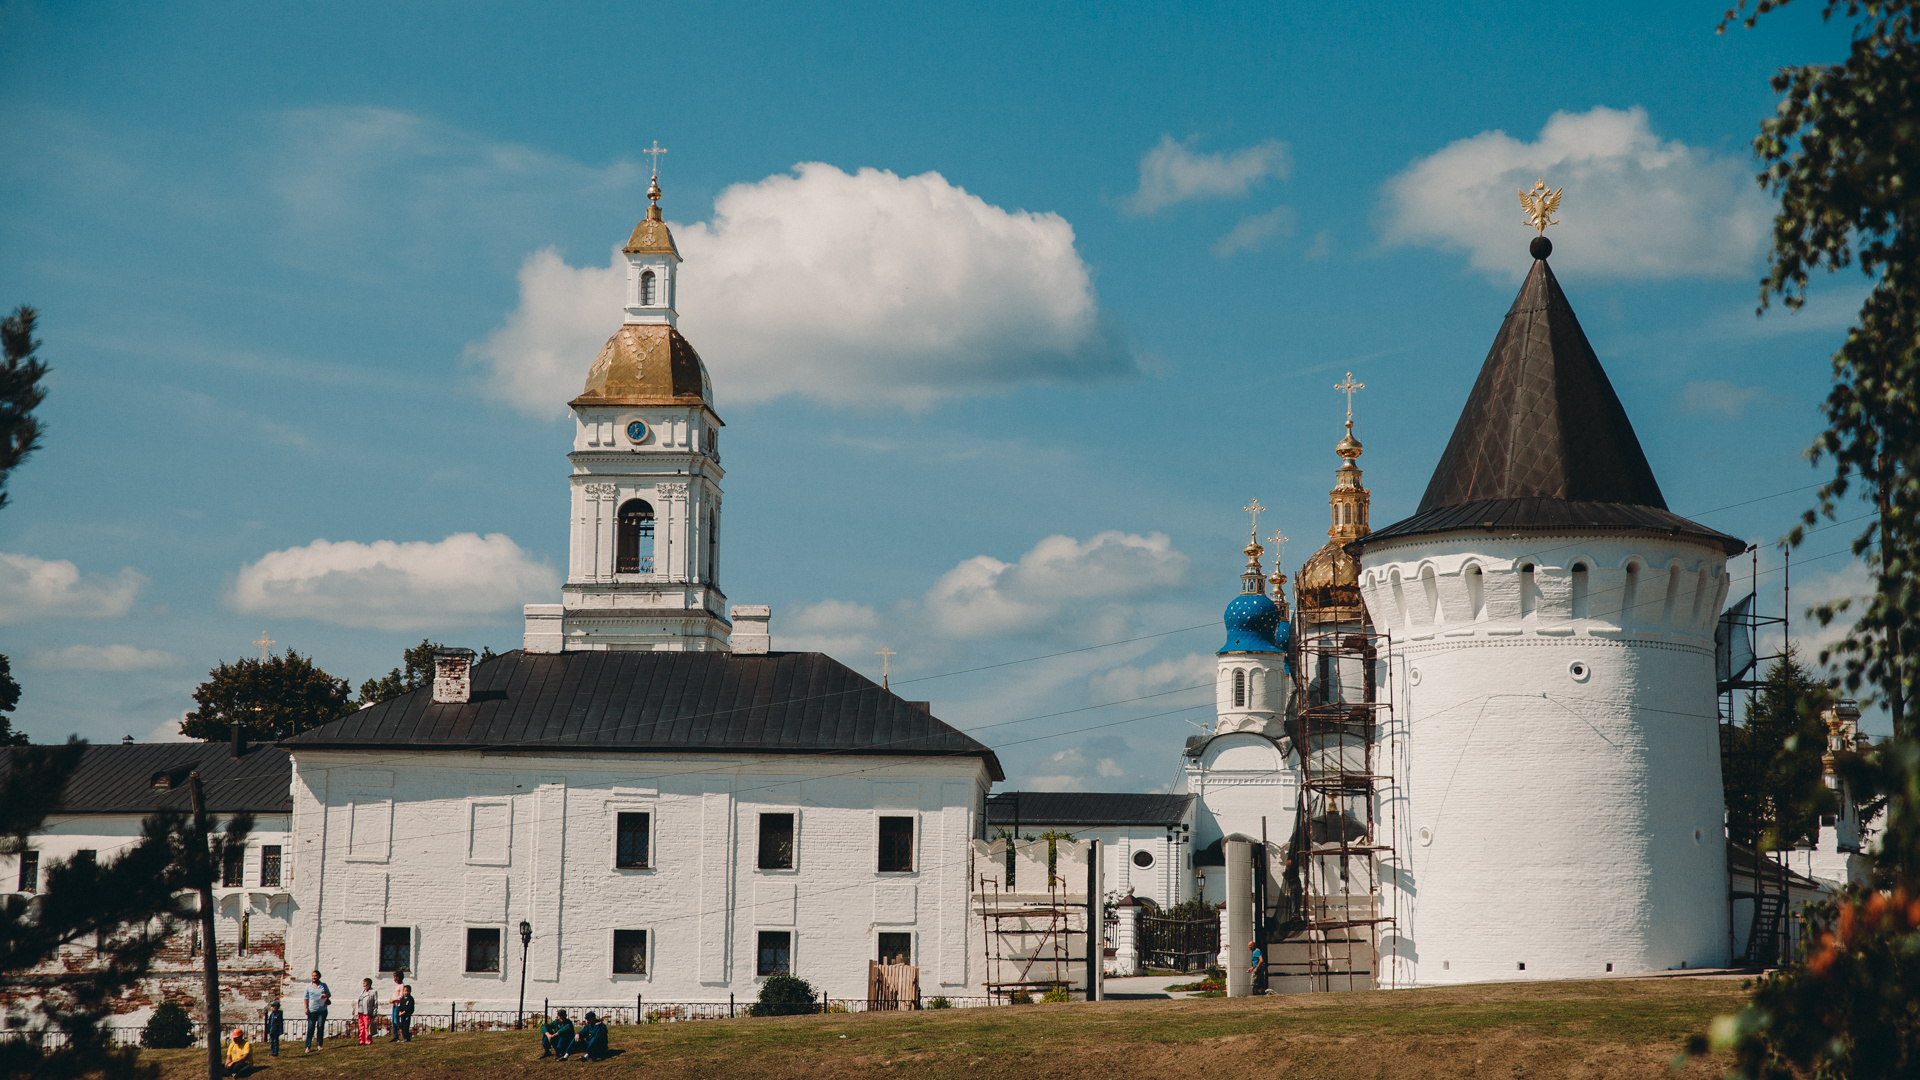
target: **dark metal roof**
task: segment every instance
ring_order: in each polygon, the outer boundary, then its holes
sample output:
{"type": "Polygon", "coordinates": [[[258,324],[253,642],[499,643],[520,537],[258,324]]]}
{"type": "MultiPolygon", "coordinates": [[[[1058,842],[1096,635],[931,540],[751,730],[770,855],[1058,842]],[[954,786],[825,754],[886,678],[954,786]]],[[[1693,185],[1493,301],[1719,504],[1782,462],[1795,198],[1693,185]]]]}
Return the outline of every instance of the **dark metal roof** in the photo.
{"type": "Polygon", "coordinates": [[[741,655],[713,652],[596,651],[536,655],[514,650],[473,668],[470,703],[434,705],[429,685],[285,740],[286,748],[495,750],[561,752],[647,751],[652,752],[794,753],[980,757],[996,781],[1005,777],[992,750],[824,654],[804,652],[741,655]]]}
{"type": "MultiPolygon", "coordinates": [[[[272,745],[253,745],[236,760],[225,741],[88,745],[79,766],[69,779],[56,810],[62,813],[121,813],[148,814],[161,809],[191,811],[187,776],[198,768],[209,813],[285,813],[291,810],[291,755],[272,745]],[[155,787],[157,777],[164,777],[168,786],[155,787]]],[[[13,750],[0,755],[0,772],[12,767],[13,750]]]]}
{"type": "Polygon", "coordinates": [[[1536,259],[1499,331],[1414,516],[1354,541],[1348,549],[1357,551],[1386,539],[1472,528],[1524,531],[1563,529],[1626,529],[1697,537],[1725,547],[1730,554],[1745,550],[1745,542],[1671,514],[1625,411],[1546,260],[1536,259]]]}
{"type": "Polygon", "coordinates": [[[1013,792],[994,794],[987,801],[987,819],[990,826],[1020,827],[1054,825],[1102,826],[1112,825],[1136,825],[1169,826],[1182,823],[1195,796],[1188,794],[1061,792],[1013,792]]]}

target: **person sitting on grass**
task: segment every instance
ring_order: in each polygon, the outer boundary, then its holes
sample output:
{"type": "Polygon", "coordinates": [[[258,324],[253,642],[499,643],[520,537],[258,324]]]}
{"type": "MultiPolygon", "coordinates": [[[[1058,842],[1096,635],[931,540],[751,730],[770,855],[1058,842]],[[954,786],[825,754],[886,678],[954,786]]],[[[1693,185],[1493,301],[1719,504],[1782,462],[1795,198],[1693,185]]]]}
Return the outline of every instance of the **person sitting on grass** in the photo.
{"type": "Polygon", "coordinates": [[[588,1012],[585,1017],[585,1022],[579,1031],[577,1043],[583,1060],[600,1060],[608,1057],[608,1026],[593,1012],[588,1012]]]}
{"type": "Polygon", "coordinates": [[[558,1055],[560,1061],[566,1061],[573,1048],[575,1040],[575,1029],[565,1010],[558,1010],[556,1016],[541,1027],[542,1058],[558,1055]]]}
{"type": "Polygon", "coordinates": [[[225,1075],[241,1077],[247,1076],[252,1070],[251,1060],[252,1046],[242,1028],[235,1028],[225,1043],[223,1055],[223,1069],[225,1075]]]}

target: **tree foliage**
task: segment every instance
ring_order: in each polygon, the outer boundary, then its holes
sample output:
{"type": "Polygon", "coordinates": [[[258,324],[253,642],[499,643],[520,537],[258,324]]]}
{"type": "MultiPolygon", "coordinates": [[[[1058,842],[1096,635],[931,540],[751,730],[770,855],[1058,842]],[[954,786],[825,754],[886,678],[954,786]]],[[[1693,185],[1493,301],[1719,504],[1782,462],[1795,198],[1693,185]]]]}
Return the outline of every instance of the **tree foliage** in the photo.
{"type": "Polygon", "coordinates": [[[232,664],[221,662],[192,694],[199,707],[185,715],[181,732],[192,738],[214,741],[230,739],[233,723],[241,723],[243,735],[251,739],[281,740],[351,712],[349,684],[316,667],[311,660],[289,649],[284,655],[260,660],[244,659],[232,664]]]}
{"type": "Polygon", "coordinates": [[[11,676],[9,659],[4,655],[0,655],[0,746],[27,745],[30,740],[22,733],[14,732],[11,727],[11,718],[7,715],[17,707],[21,694],[21,687],[11,676]]]}
{"type": "MultiPolygon", "coordinates": [[[[1849,690],[1887,705],[1895,736],[1867,755],[1841,754],[1837,766],[1858,797],[1885,803],[1885,824],[1871,853],[1873,885],[1810,914],[1808,950],[1793,964],[1760,980],[1752,1003],[1740,1014],[1715,1023],[1714,1042],[1734,1049],[1743,1076],[1900,1077],[1920,1074],[1920,842],[1920,745],[1911,712],[1920,635],[1920,473],[1920,195],[1920,36],[1912,0],[1825,0],[1823,16],[1851,21],[1851,47],[1842,63],[1785,68],[1771,79],[1781,102],[1754,142],[1762,185],[1779,198],[1768,270],[1761,283],[1760,307],[1776,299],[1792,309],[1803,305],[1812,273],[1858,266],[1871,284],[1855,324],[1832,359],[1833,387],[1825,403],[1826,428],[1808,451],[1812,461],[1829,463],[1834,474],[1789,540],[1796,545],[1822,516],[1833,521],[1849,497],[1870,503],[1871,512],[1851,548],[1873,568],[1874,590],[1857,609],[1841,602],[1814,609],[1822,623],[1853,617],[1847,636],[1822,654],[1849,690]]],[[[1720,27],[1743,17],[1748,27],[1787,0],[1743,0],[1720,27]]]]}
{"type": "MultiPolygon", "coordinates": [[[[403,654],[403,664],[378,679],[369,679],[362,683],[355,706],[361,708],[397,697],[403,694],[431,684],[434,676],[434,655],[445,645],[423,638],[419,645],[406,649],[403,654]]],[[[476,662],[482,663],[496,658],[496,654],[484,647],[476,662]]]]}
{"type": "Polygon", "coordinates": [[[45,398],[45,389],[39,384],[50,368],[34,355],[42,343],[33,337],[37,321],[37,311],[22,304],[11,314],[0,319],[0,508],[6,505],[5,483],[11,471],[38,447],[45,428],[32,414],[45,398]]]}
{"type": "MultiPolygon", "coordinates": [[[[133,1050],[114,1047],[104,1026],[117,996],[142,978],[170,932],[189,914],[182,899],[184,892],[211,878],[229,850],[244,846],[252,824],[250,815],[236,815],[220,837],[200,833],[184,814],[163,811],[144,820],[140,840],[118,857],[101,862],[66,860],[43,867],[43,889],[31,898],[9,893],[0,905],[0,972],[25,973],[56,958],[64,961],[59,976],[41,988],[40,1015],[29,1026],[63,1030],[67,1045],[46,1052],[35,1039],[0,1041],[0,1075],[45,1080],[87,1076],[113,1080],[138,1080],[158,1075],[156,1066],[142,1064],[133,1050]],[[87,951],[84,961],[70,952],[77,944],[87,951]]],[[[0,853],[13,854],[26,849],[28,836],[40,829],[81,759],[86,744],[75,738],[63,746],[29,746],[6,751],[0,783],[0,853]]]]}
{"type": "Polygon", "coordinates": [[[782,973],[771,976],[762,986],[757,1001],[749,1008],[749,1014],[756,1017],[769,1016],[802,1015],[818,1011],[816,992],[809,982],[791,974],[782,973]]]}
{"type": "Polygon", "coordinates": [[[1818,836],[1820,814],[1831,812],[1832,794],[1824,784],[1822,758],[1827,734],[1819,713],[1831,703],[1831,695],[1804,670],[1791,650],[1768,667],[1764,688],[1749,709],[1745,726],[1733,729],[1726,757],[1725,790],[1728,838],[1757,851],[1785,849],[1818,836]]]}

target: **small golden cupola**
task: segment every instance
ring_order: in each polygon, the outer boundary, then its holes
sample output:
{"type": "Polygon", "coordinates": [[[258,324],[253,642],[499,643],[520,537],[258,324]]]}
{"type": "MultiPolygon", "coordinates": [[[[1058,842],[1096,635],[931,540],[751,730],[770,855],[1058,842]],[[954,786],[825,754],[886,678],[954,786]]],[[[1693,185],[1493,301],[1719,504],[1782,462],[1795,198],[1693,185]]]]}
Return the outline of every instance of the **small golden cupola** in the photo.
{"type": "Polygon", "coordinates": [[[1300,617],[1309,624],[1361,623],[1366,617],[1358,587],[1359,561],[1345,549],[1348,543],[1369,534],[1370,493],[1361,483],[1362,471],[1356,464],[1364,449],[1353,433],[1352,393],[1365,387],[1347,374],[1346,380],[1334,387],[1347,395],[1348,403],[1344,437],[1336,444],[1336,453],[1344,460],[1336,473],[1336,483],[1329,496],[1331,522],[1328,541],[1305,562],[1298,575],[1297,592],[1300,617]]]}

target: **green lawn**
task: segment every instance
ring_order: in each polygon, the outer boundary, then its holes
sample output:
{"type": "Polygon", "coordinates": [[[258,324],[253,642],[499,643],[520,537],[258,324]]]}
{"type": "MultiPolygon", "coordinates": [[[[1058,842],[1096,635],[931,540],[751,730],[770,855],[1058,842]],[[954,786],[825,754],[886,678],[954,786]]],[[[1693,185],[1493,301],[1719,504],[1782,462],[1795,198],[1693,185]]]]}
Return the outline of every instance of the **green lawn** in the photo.
{"type": "MultiPolygon", "coordinates": [[[[1224,1078],[1399,1078],[1666,1077],[1686,1038],[1745,999],[1739,981],[1689,978],[1519,984],[1248,999],[1080,1003],[911,1013],[726,1020],[611,1028],[616,1058],[598,1064],[539,1061],[536,1036],[527,1033],[422,1034],[410,1045],[332,1043],[326,1051],[306,1056],[294,1040],[276,1061],[259,1052],[258,1080],[358,1077],[381,1080],[434,1080],[441,1077],[517,1077],[563,1071],[651,1078],[751,1077],[755,1080],[825,1080],[836,1077],[1224,1078]]],[[[160,1051],[165,1080],[204,1077],[204,1051],[160,1051]]],[[[1693,1061],[1680,1075],[1719,1077],[1726,1061],[1693,1061]]]]}

